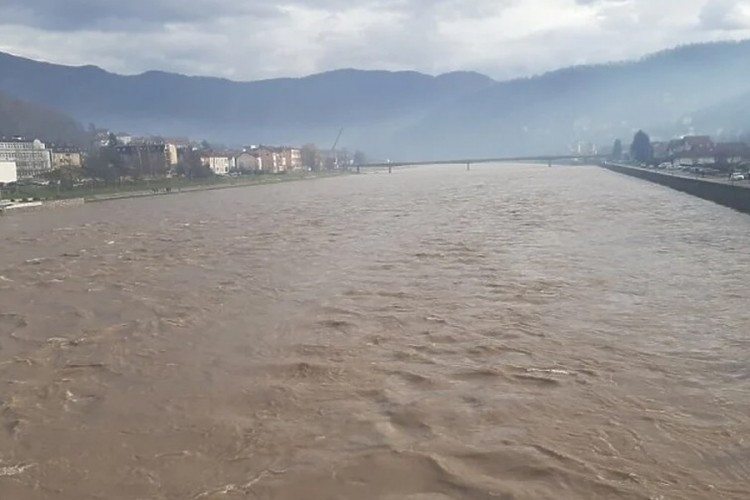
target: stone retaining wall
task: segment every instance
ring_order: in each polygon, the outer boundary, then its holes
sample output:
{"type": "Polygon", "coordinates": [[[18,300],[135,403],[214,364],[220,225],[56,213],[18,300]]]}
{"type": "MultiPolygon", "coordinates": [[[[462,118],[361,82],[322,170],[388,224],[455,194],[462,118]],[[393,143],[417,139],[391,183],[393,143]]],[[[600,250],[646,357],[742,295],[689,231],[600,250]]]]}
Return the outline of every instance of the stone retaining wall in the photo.
{"type": "Polygon", "coordinates": [[[750,214],[750,188],[743,186],[666,174],[655,171],[609,163],[602,166],[612,171],[657,183],[743,212],[750,214]]]}

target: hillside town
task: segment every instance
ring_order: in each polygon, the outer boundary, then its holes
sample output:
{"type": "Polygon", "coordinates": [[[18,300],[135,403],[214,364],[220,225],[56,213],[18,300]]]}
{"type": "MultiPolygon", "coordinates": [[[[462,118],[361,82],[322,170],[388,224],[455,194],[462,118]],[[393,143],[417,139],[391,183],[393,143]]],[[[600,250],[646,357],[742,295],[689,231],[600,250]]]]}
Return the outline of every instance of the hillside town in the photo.
{"type": "Polygon", "coordinates": [[[352,162],[354,158],[345,150],[321,151],[313,145],[287,146],[252,145],[237,149],[215,146],[205,142],[195,143],[186,138],[137,137],[124,134],[115,134],[108,131],[97,131],[88,149],[46,143],[41,140],[20,137],[0,138],[0,183],[65,181],[74,182],[84,179],[94,179],[106,182],[116,179],[142,179],[181,176],[192,178],[257,174],[282,174],[295,171],[311,171],[340,168],[352,162]]]}
{"type": "Polygon", "coordinates": [[[717,142],[709,135],[689,135],[667,141],[651,141],[648,135],[642,131],[638,131],[635,135],[629,149],[625,152],[620,141],[616,141],[611,154],[613,159],[626,161],[643,166],[659,169],[684,170],[703,175],[734,175],[737,180],[746,177],[750,168],[750,144],[742,141],[726,142],[717,142]]]}

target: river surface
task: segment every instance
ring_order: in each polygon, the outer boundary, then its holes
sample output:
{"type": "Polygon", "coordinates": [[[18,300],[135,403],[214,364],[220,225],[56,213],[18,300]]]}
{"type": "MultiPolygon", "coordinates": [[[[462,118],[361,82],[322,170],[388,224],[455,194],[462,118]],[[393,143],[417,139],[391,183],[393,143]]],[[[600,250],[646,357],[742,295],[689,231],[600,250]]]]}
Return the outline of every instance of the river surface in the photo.
{"type": "Polygon", "coordinates": [[[75,209],[0,216],[0,496],[3,500],[170,499],[645,499],[749,499],[750,491],[750,217],[667,188],[593,167],[486,166],[426,168],[86,205],[75,209]]]}

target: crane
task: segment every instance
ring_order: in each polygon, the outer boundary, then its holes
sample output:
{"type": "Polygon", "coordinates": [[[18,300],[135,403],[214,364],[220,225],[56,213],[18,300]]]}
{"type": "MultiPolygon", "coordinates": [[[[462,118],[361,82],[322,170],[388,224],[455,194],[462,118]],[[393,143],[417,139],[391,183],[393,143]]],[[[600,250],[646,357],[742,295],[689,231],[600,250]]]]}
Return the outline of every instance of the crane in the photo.
{"type": "Polygon", "coordinates": [[[333,158],[334,164],[334,168],[338,169],[338,158],[336,152],[336,148],[339,142],[341,137],[344,130],[342,127],[339,131],[335,141],[331,149],[331,151],[333,158]]]}

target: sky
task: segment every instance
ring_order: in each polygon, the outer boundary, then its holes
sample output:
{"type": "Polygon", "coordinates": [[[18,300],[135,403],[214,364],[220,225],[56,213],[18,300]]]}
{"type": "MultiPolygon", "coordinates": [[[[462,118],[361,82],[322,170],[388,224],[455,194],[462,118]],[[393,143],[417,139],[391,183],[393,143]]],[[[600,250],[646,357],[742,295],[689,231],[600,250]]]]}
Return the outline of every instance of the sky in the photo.
{"type": "Polygon", "coordinates": [[[687,43],[750,38],[750,0],[246,0],[0,0],[0,51],[50,62],[73,65],[93,64],[113,72],[131,74],[155,70],[247,80],[300,76],[341,68],[413,70],[434,74],[463,70],[479,71],[499,80],[535,74],[570,65],[626,60],[687,43]]]}

